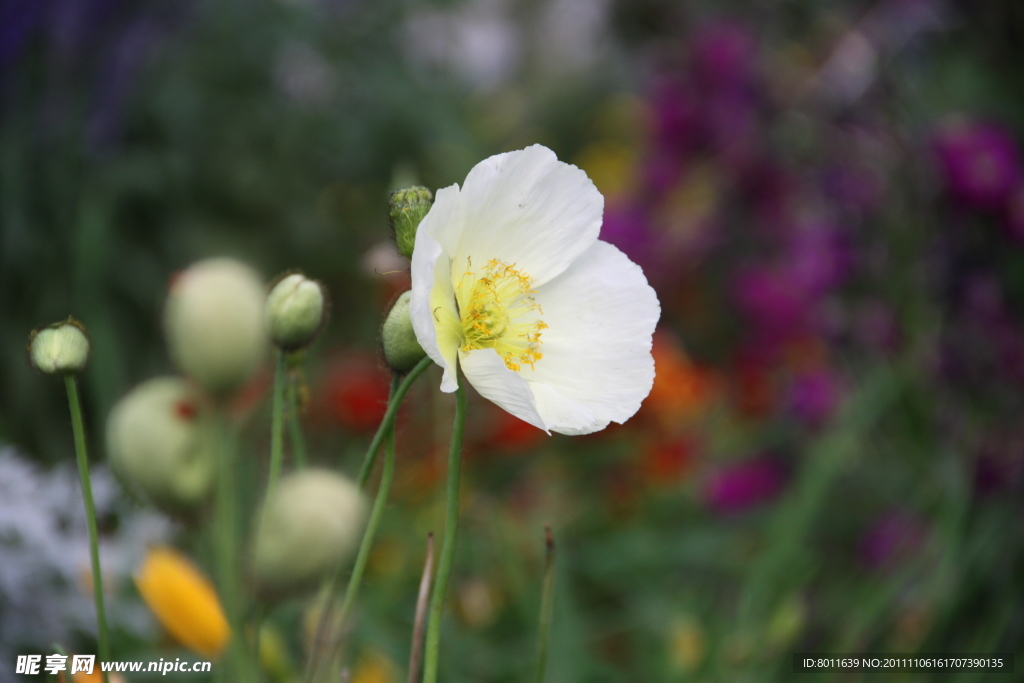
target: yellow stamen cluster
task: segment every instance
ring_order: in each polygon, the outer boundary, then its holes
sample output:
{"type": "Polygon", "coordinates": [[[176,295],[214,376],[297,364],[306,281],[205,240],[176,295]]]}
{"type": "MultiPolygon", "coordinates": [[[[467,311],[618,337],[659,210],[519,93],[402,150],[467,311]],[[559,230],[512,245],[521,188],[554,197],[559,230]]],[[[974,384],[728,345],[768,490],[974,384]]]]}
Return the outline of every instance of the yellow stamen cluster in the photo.
{"type": "Polygon", "coordinates": [[[548,326],[536,316],[544,313],[532,296],[531,278],[514,266],[493,258],[479,271],[474,272],[471,260],[467,265],[467,270],[456,284],[456,296],[464,341],[462,351],[487,348],[494,348],[510,370],[519,371],[524,364],[533,368],[535,363],[543,357],[540,351],[542,331],[548,326]]]}

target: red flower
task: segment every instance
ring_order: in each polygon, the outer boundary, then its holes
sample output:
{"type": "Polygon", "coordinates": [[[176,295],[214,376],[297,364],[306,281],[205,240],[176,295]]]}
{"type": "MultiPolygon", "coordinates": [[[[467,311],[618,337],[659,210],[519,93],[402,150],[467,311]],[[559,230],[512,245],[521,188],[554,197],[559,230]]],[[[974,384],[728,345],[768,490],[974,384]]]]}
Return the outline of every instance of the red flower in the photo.
{"type": "Polygon", "coordinates": [[[386,411],[389,391],[387,376],[373,355],[363,353],[350,353],[339,360],[332,362],[326,370],[321,405],[326,408],[331,418],[351,431],[366,432],[376,430],[386,411]]]}

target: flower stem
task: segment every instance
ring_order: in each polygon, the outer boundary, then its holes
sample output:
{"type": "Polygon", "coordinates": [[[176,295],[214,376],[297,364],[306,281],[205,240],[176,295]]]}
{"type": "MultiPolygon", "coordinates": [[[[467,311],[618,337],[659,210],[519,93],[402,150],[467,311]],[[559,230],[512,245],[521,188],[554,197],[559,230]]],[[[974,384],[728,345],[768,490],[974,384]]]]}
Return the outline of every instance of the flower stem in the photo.
{"type": "Polygon", "coordinates": [[[428,536],[425,563],[420,585],[415,614],[408,672],[408,683],[418,683],[423,653],[423,634],[425,625],[434,565],[434,536],[432,531],[428,536]]]}
{"type": "Polygon", "coordinates": [[[462,442],[466,412],[466,398],[464,386],[460,383],[456,393],[456,408],[449,454],[445,532],[436,578],[431,599],[429,618],[426,639],[426,652],[423,683],[436,683],[437,676],[441,620],[446,590],[454,556],[457,538],[459,509],[459,494],[462,442]]]}
{"type": "Polygon", "coordinates": [[[424,358],[399,382],[397,374],[392,383],[392,390],[387,410],[366,454],[365,458],[357,479],[358,486],[362,488],[369,477],[375,463],[376,456],[385,435],[394,423],[398,410],[405,395],[412,384],[433,362],[429,356],[424,358]]]}
{"type": "MultiPolygon", "coordinates": [[[[373,545],[377,529],[381,520],[393,479],[395,452],[395,442],[393,428],[385,440],[385,458],[379,487],[360,546],[342,604],[339,620],[341,633],[345,630],[346,623],[351,612],[373,545]]],[[[313,658],[311,662],[310,681],[315,676],[323,658],[313,658]]],[[[331,590],[330,595],[334,594],[335,590],[331,590]]]]}
{"type": "MultiPolygon", "coordinates": [[[[398,375],[393,376],[388,405],[385,415],[366,453],[357,481],[358,487],[363,488],[375,464],[376,456],[385,437],[393,434],[394,421],[401,403],[412,384],[432,363],[430,357],[425,357],[403,378],[398,375]]],[[[326,602],[318,621],[306,670],[305,681],[313,681],[319,666],[319,654],[330,613],[334,603],[334,596],[338,593],[343,576],[343,567],[339,566],[327,584],[326,602]]],[[[378,493],[378,499],[374,507],[375,512],[381,500],[380,494],[383,490],[384,478],[378,493]]],[[[368,537],[372,540],[368,524],[367,532],[364,536],[364,545],[368,537]]],[[[353,589],[351,580],[346,595],[346,601],[350,600],[347,593],[353,589]]],[[[390,474],[388,474],[388,486],[390,487],[390,474]]]]}
{"type": "Polygon", "coordinates": [[[217,416],[218,464],[214,533],[216,566],[219,592],[230,628],[230,638],[225,659],[225,666],[219,670],[224,680],[233,681],[240,678],[244,664],[244,637],[241,619],[241,608],[237,587],[237,505],[235,483],[235,459],[236,451],[233,436],[225,414],[217,416]]]}
{"type": "Polygon", "coordinates": [[[267,489],[267,497],[271,493],[281,470],[283,458],[283,408],[285,388],[285,384],[287,377],[287,355],[278,349],[272,401],[271,443],[270,460],[267,489]]]}
{"type": "Polygon", "coordinates": [[[545,528],[545,539],[546,553],[541,605],[539,633],[536,683],[543,683],[545,675],[548,656],[553,609],[554,579],[555,545],[551,528],[548,524],[545,528]]]}
{"type": "Polygon", "coordinates": [[[294,457],[296,468],[301,469],[305,468],[307,460],[305,442],[299,418],[300,408],[297,373],[289,373],[287,400],[288,404],[287,408],[289,435],[294,457]]]}
{"type": "Polygon", "coordinates": [[[340,620],[343,628],[351,611],[373,544],[388,497],[393,479],[395,454],[395,440],[393,427],[386,440],[384,463],[379,488],[363,538],[360,546],[342,605],[340,620]]]}
{"type": "MultiPolygon", "coordinates": [[[[102,575],[100,562],[96,516],[91,484],[84,428],[76,380],[73,375],[66,375],[65,380],[74,437],[76,456],[85,508],[89,542],[93,588],[98,624],[98,643],[100,660],[104,662],[110,661],[108,630],[106,619],[102,575]]],[[[107,683],[108,677],[106,672],[102,671],[103,682],[107,683]]]]}

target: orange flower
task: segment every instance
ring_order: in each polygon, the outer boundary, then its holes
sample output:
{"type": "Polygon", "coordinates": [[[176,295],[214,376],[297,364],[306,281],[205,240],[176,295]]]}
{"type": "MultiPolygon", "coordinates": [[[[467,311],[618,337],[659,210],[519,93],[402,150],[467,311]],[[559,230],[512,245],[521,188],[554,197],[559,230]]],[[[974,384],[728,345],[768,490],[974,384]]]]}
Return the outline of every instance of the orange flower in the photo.
{"type": "Polygon", "coordinates": [[[691,439],[680,438],[671,440],[657,440],[649,443],[642,449],[642,459],[645,472],[649,480],[655,483],[672,483],[681,481],[694,471],[698,445],[691,439]]]}
{"type": "Polygon", "coordinates": [[[215,658],[224,650],[229,638],[230,630],[213,584],[187,557],[170,547],[156,546],[149,551],[134,579],[141,596],[168,633],[184,646],[209,658],[215,658]]]}
{"type": "Polygon", "coordinates": [[[652,353],[655,359],[656,375],[651,392],[644,405],[663,427],[676,428],[682,423],[692,422],[702,416],[718,391],[718,380],[712,370],[695,365],[687,355],[673,335],[665,332],[659,332],[654,335],[652,353]]]}

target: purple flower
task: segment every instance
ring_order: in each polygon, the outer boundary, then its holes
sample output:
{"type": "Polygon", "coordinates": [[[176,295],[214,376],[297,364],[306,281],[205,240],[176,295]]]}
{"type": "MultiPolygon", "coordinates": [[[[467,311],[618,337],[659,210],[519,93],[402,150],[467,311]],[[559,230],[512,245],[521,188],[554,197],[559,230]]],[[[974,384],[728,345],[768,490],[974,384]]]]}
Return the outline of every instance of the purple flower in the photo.
{"type": "Polygon", "coordinates": [[[702,146],[717,156],[719,161],[732,171],[738,173],[753,166],[758,156],[762,135],[758,127],[758,101],[749,91],[730,90],[707,96],[701,100],[699,127],[702,146]]]}
{"type": "Polygon", "coordinates": [[[693,91],[678,80],[664,79],[656,84],[650,98],[652,103],[654,135],[657,148],[673,154],[687,153],[694,144],[696,137],[694,103],[695,99],[693,91]]]}
{"type": "Polygon", "coordinates": [[[833,414],[839,403],[841,392],[839,379],[827,369],[816,369],[801,373],[795,377],[790,387],[789,402],[792,413],[810,426],[820,426],[833,414]]]}
{"type": "Polygon", "coordinates": [[[1000,125],[969,122],[959,122],[944,127],[937,133],[934,144],[944,175],[945,182],[952,196],[967,207],[994,211],[1000,209],[1022,176],[1019,156],[1015,139],[1009,131],[1000,125]]]}
{"type": "Polygon", "coordinates": [[[809,298],[800,281],[788,270],[759,265],[747,267],[739,272],[734,287],[734,297],[740,310],[757,329],[757,333],[786,338],[799,333],[806,328],[810,305],[809,298]]]}
{"type": "Polygon", "coordinates": [[[726,466],[713,474],[704,485],[703,496],[706,505],[715,512],[724,514],[740,512],[754,506],[768,502],[777,497],[785,484],[786,474],[779,462],[770,456],[762,456],[754,459],[726,466]]]}
{"type": "Polygon", "coordinates": [[[893,510],[879,517],[862,536],[859,547],[859,554],[862,561],[870,570],[886,570],[901,562],[905,561],[920,551],[926,538],[926,527],[923,521],[916,516],[903,510],[893,510]]]}
{"type": "Polygon", "coordinates": [[[803,290],[819,295],[839,285],[847,278],[851,265],[851,253],[844,241],[840,232],[826,225],[814,223],[798,229],[790,235],[787,247],[786,260],[789,265],[791,276],[803,290]]]}
{"type": "Polygon", "coordinates": [[[846,163],[834,166],[825,170],[822,175],[822,188],[824,193],[844,208],[863,214],[872,213],[880,207],[885,193],[884,183],[880,173],[866,165],[846,163]]]}
{"type": "Polygon", "coordinates": [[[739,88],[748,84],[752,78],[756,55],[756,41],[753,33],[742,23],[732,20],[722,19],[707,24],[700,29],[692,45],[691,54],[693,72],[701,84],[718,90],[739,88]]]}
{"type": "Polygon", "coordinates": [[[609,207],[606,211],[599,238],[616,246],[632,260],[644,267],[650,262],[655,246],[648,213],[642,206],[631,206],[609,207]]]}

